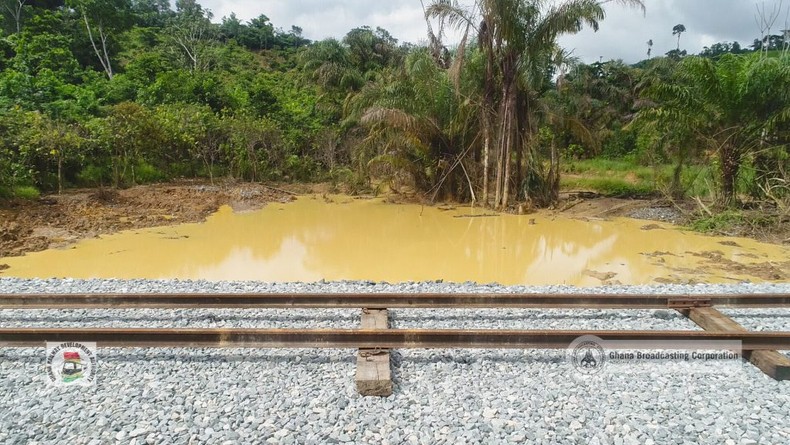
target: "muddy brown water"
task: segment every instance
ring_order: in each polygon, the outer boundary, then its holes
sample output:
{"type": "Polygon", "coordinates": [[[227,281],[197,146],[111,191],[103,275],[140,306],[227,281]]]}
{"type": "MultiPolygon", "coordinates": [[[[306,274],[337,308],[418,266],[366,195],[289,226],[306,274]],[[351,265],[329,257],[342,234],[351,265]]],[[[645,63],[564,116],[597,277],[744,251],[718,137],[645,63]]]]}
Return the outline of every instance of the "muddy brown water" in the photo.
{"type": "Polygon", "coordinates": [[[344,280],[401,281],[443,280],[451,282],[473,281],[483,283],[592,286],[605,284],[692,283],[708,283],[785,281],[790,267],[790,248],[740,238],[710,237],[684,231],[670,225],[622,218],[610,220],[587,220],[540,214],[519,216],[466,207],[445,208],[390,204],[378,199],[308,196],[287,204],[271,204],[261,210],[238,214],[225,206],[204,223],[128,231],[83,241],[63,250],[51,250],[0,260],[8,269],[0,271],[0,277],[45,278],[121,278],[292,281],[344,280]]]}

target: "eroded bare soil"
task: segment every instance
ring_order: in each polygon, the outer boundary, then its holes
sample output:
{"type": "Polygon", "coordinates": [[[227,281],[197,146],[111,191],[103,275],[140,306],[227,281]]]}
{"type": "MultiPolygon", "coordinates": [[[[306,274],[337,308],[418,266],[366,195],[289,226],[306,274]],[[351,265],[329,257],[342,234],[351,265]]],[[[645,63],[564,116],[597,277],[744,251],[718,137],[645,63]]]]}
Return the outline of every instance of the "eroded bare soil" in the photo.
{"type": "Polygon", "coordinates": [[[25,253],[66,246],[81,239],[132,229],[203,221],[223,205],[230,205],[237,211],[253,210],[272,202],[286,202],[293,199],[293,194],[284,190],[259,184],[231,184],[213,185],[185,182],[181,183],[139,186],[123,190],[106,189],[71,190],[61,195],[50,195],[35,201],[16,200],[0,202],[0,257],[19,256],[25,253]]]}

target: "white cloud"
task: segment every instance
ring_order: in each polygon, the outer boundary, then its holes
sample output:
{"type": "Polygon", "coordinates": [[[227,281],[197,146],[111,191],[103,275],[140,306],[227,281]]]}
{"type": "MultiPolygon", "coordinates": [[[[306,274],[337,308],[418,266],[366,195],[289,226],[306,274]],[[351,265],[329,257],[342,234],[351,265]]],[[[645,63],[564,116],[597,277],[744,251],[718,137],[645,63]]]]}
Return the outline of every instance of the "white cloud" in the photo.
{"type": "MultiPolygon", "coordinates": [[[[677,38],[671,34],[674,24],[683,23],[688,30],[681,38],[681,48],[695,54],[715,42],[738,40],[744,46],[750,45],[759,32],[754,20],[755,10],[754,1],[747,0],[645,0],[647,11],[645,15],[637,10],[612,4],[607,6],[607,17],[597,33],[587,29],[574,36],[565,36],[560,40],[564,46],[576,49],[575,54],[588,62],[596,61],[601,55],[605,60],[621,58],[630,64],[646,57],[648,39],[654,40],[653,55],[661,55],[677,47],[677,38]]],[[[419,0],[395,0],[381,1],[359,0],[203,0],[201,4],[214,12],[217,21],[233,12],[243,21],[265,14],[275,26],[290,30],[291,25],[302,26],[305,37],[315,40],[331,37],[340,38],[353,28],[364,25],[384,28],[401,41],[417,43],[426,40],[426,27],[419,0]]],[[[781,0],[765,0],[767,10],[781,0]]],[[[775,30],[782,28],[781,24],[776,24],[775,30]]],[[[785,4],[785,9],[790,8],[790,4],[785,4]]],[[[784,12],[779,21],[784,20],[784,12]]]]}

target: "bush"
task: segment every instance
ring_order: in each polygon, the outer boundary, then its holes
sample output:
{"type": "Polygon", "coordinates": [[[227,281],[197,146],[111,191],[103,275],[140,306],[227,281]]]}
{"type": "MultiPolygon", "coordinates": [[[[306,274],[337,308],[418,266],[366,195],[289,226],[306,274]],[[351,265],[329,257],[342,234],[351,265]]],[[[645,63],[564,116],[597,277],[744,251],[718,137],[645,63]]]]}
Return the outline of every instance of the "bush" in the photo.
{"type": "Polygon", "coordinates": [[[284,173],[290,181],[308,181],[313,180],[315,176],[319,171],[319,164],[314,159],[307,157],[300,157],[296,155],[291,155],[286,158],[284,173]]]}
{"type": "Polygon", "coordinates": [[[38,199],[40,196],[39,190],[32,186],[17,186],[12,188],[12,193],[14,197],[23,199],[32,200],[38,199]]]}
{"type": "Polygon", "coordinates": [[[633,154],[637,149],[637,137],[634,132],[624,131],[618,128],[615,131],[611,137],[607,139],[602,148],[602,157],[609,159],[615,159],[620,158],[626,155],[633,154]]]}
{"type": "Polygon", "coordinates": [[[147,162],[141,161],[135,166],[135,178],[138,183],[142,184],[166,181],[168,179],[166,174],[147,162]]]}
{"type": "Polygon", "coordinates": [[[196,169],[196,163],[187,161],[179,161],[175,162],[172,162],[167,165],[167,170],[166,175],[171,178],[191,178],[197,176],[198,167],[196,169]]]}
{"type": "Polygon", "coordinates": [[[99,187],[112,182],[112,172],[108,165],[101,167],[93,164],[89,164],[80,171],[77,175],[77,179],[80,185],[92,187],[99,187]]]}
{"type": "Polygon", "coordinates": [[[347,167],[340,167],[330,170],[326,175],[332,186],[333,190],[337,190],[341,185],[345,188],[344,192],[351,195],[355,195],[370,191],[370,186],[366,176],[361,175],[347,167]]]}
{"type": "Polygon", "coordinates": [[[767,214],[760,212],[754,212],[738,210],[727,210],[711,215],[706,214],[697,218],[690,223],[691,229],[697,231],[705,233],[742,233],[744,228],[748,228],[745,233],[753,233],[757,230],[762,229],[781,224],[782,220],[781,216],[767,214]]]}
{"type": "Polygon", "coordinates": [[[585,148],[583,146],[573,143],[568,146],[564,152],[566,159],[580,159],[584,156],[585,152],[585,148]]]}

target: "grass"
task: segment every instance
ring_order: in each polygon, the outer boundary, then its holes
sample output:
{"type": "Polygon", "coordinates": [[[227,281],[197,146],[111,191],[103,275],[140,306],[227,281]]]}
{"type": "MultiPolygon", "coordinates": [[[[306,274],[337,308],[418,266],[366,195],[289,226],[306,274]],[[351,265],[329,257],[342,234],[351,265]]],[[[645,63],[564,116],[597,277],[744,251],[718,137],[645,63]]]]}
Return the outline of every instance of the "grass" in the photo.
{"type": "Polygon", "coordinates": [[[753,237],[758,238],[771,239],[771,234],[779,234],[773,239],[787,240],[787,225],[782,215],[778,214],[767,214],[762,211],[730,209],[711,215],[699,215],[689,223],[689,228],[695,231],[703,233],[753,237]]]}
{"type": "Polygon", "coordinates": [[[690,228],[695,231],[705,233],[717,233],[735,226],[742,224],[744,221],[744,214],[739,211],[730,210],[710,216],[700,217],[690,223],[690,228]]]}
{"type": "Polygon", "coordinates": [[[39,190],[34,187],[30,186],[14,186],[12,187],[0,187],[0,198],[17,198],[29,200],[34,200],[39,198],[40,194],[39,190]]]}
{"type": "Polygon", "coordinates": [[[561,178],[561,188],[568,190],[590,190],[604,195],[618,197],[636,197],[649,196],[657,193],[653,185],[640,183],[634,184],[619,178],[593,177],[576,177],[572,178],[566,177],[561,178]]]}
{"type": "Polygon", "coordinates": [[[13,188],[13,192],[14,196],[21,199],[34,200],[39,198],[40,194],[39,190],[32,186],[17,186],[13,188]]]}
{"type": "MultiPolygon", "coordinates": [[[[565,190],[590,190],[607,196],[624,197],[646,197],[667,194],[673,177],[674,167],[668,164],[653,166],[638,165],[632,158],[622,159],[599,159],[577,160],[566,162],[563,166],[563,175],[561,179],[561,188],[565,190]]],[[[709,196],[711,184],[710,177],[710,166],[690,166],[683,169],[681,177],[682,186],[690,196],[709,196]]]]}

